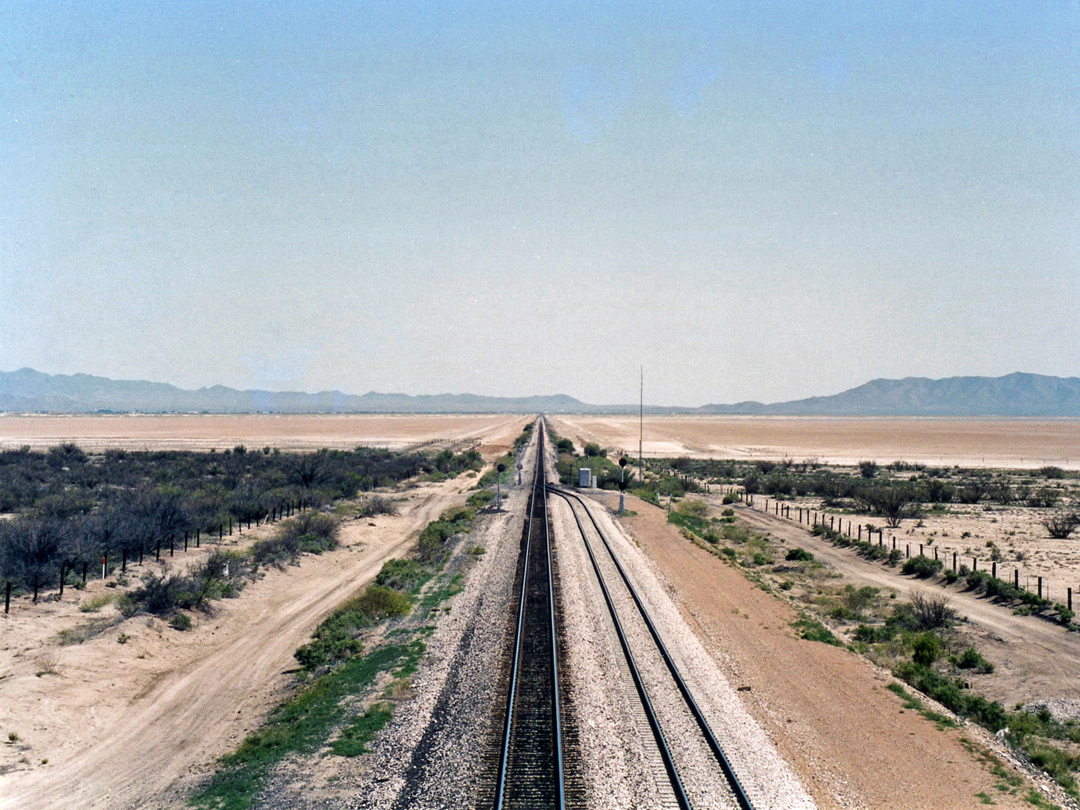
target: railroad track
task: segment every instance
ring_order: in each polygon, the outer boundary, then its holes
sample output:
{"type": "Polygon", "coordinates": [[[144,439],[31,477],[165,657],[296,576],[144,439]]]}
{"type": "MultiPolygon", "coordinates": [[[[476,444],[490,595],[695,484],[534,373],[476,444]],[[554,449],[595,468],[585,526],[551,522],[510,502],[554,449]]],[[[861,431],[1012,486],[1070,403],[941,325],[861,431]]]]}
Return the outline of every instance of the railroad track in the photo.
{"type": "MultiPolygon", "coordinates": [[[[670,688],[676,689],[686,710],[693,718],[695,724],[731,792],[729,804],[742,810],[753,810],[753,806],[723,750],[680,673],[649,614],[612,547],[586,503],[576,494],[548,485],[548,492],[562,498],[567,502],[586,550],[606,604],[643,710],[667,775],[675,801],[682,810],[691,810],[692,804],[671,747],[668,742],[624,627],[624,622],[635,620],[631,615],[620,618],[612,593],[613,588],[623,588],[636,608],[636,619],[644,624],[655,648],[663,662],[671,682],[670,688]],[[606,567],[613,566],[617,573],[616,582],[609,584],[582,520],[583,515],[603,546],[606,567]]],[[[638,646],[639,655],[650,654],[638,646]]]]}
{"type": "Polygon", "coordinates": [[[545,430],[541,420],[537,434],[537,454],[527,518],[522,535],[522,566],[516,623],[494,799],[491,806],[496,810],[567,808],[565,745],[559,678],[559,639],[547,500],[551,494],[567,501],[601,590],[629,672],[672,791],[673,805],[686,810],[693,808],[677,759],[669,744],[650,689],[639,667],[638,656],[651,655],[662,658],[670,682],[660,688],[676,692],[731,791],[722,804],[746,810],[754,808],[612,547],[586,503],[574,493],[546,483],[544,455],[545,430]],[[654,648],[644,651],[637,633],[636,652],[624,626],[628,622],[642,622],[654,648]],[[627,603],[627,595],[637,610],[621,617],[615,602],[627,603]],[[603,547],[600,560],[589,536],[588,525],[603,547]]]}
{"type": "Polygon", "coordinates": [[[524,571],[522,576],[503,736],[494,801],[494,809],[564,810],[565,805],[565,782],[559,686],[558,642],[556,631],[555,602],[547,508],[544,456],[544,430],[540,422],[537,440],[537,456],[526,524],[522,535],[524,571]]]}

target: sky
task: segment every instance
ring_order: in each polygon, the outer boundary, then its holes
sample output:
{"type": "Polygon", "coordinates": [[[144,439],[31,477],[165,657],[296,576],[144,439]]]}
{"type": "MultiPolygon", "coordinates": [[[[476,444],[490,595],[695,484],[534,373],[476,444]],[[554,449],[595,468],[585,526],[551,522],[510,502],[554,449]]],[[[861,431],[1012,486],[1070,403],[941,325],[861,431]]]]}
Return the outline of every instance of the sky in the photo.
{"type": "Polygon", "coordinates": [[[876,378],[1033,373],[1080,377],[1080,8],[1078,0],[995,2],[454,2],[0,2],[0,371],[29,366],[45,372],[277,390],[523,395],[565,393],[593,403],[635,402],[642,366],[648,403],[684,405],[755,400],[770,402],[834,393],[876,378]]]}

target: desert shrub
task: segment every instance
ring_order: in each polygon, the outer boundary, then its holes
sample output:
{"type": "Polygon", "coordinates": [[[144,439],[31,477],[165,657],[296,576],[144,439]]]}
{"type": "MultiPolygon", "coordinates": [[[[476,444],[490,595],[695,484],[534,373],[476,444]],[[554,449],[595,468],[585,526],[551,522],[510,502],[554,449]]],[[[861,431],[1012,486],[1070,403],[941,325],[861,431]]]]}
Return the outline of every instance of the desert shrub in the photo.
{"type": "Polygon", "coordinates": [[[1001,704],[964,691],[960,684],[940,674],[928,666],[911,662],[899,666],[893,674],[929,696],[960,716],[971,718],[992,731],[997,731],[1006,726],[1009,718],[1001,704]]]}
{"type": "Polygon", "coordinates": [[[372,495],[363,499],[357,512],[358,517],[364,518],[373,517],[379,515],[393,515],[397,513],[397,509],[391,499],[382,495],[372,495]]]}
{"type": "Polygon", "coordinates": [[[739,500],[737,496],[731,493],[726,493],[723,497],[722,501],[724,505],[727,505],[737,503],[739,500]]]}
{"type": "Polygon", "coordinates": [[[1038,470],[1040,476],[1047,479],[1064,479],[1066,475],[1065,471],[1061,468],[1056,466],[1044,466],[1038,470]]]}
{"type": "Polygon", "coordinates": [[[471,494],[467,500],[468,506],[477,510],[481,509],[495,499],[495,493],[488,489],[482,489],[471,494]]]}
{"type": "Polygon", "coordinates": [[[704,501],[697,499],[687,499],[680,502],[676,507],[676,511],[682,515],[693,518],[702,519],[707,516],[708,508],[704,501]]]}
{"type": "Polygon", "coordinates": [[[283,522],[279,527],[278,534],[283,538],[295,543],[301,551],[317,552],[337,548],[338,521],[333,517],[314,510],[309,510],[283,522]]]}
{"type": "Polygon", "coordinates": [[[590,442],[585,444],[583,449],[585,457],[606,457],[607,453],[598,443],[590,442]]]}
{"type": "Polygon", "coordinates": [[[929,578],[941,572],[944,566],[940,560],[935,560],[922,555],[918,555],[906,560],[901,569],[903,574],[908,575],[913,575],[919,578],[929,578]]]}
{"type": "Polygon", "coordinates": [[[433,562],[444,557],[446,542],[456,534],[467,531],[475,514],[467,508],[455,508],[446,511],[439,519],[428,524],[420,534],[417,546],[417,555],[422,562],[433,562]]]}
{"type": "Polygon", "coordinates": [[[1027,505],[1038,508],[1050,508],[1056,506],[1060,499],[1060,492],[1050,487],[1041,487],[1029,494],[1027,498],[1027,505]]]}
{"type": "Polygon", "coordinates": [[[1062,511],[1043,519],[1042,523],[1052,538],[1057,539],[1067,539],[1080,524],[1080,512],[1068,512],[1062,511]]]}
{"type": "Polygon", "coordinates": [[[913,652],[912,659],[915,664],[929,667],[940,657],[942,650],[942,642],[939,636],[932,632],[924,632],[917,635],[911,640],[911,644],[913,652]]]}
{"type": "Polygon", "coordinates": [[[367,615],[371,621],[378,621],[383,619],[405,615],[409,612],[412,606],[412,600],[408,595],[392,588],[376,584],[368,586],[361,595],[354,600],[355,607],[367,615]]]}
{"type": "Polygon", "coordinates": [[[194,626],[190,615],[183,612],[178,612],[169,620],[169,626],[174,629],[180,631],[185,631],[189,630],[194,626]]]}
{"type": "Polygon", "coordinates": [[[874,478],[877,474],[878,470],[878,465],[876,461],[868,460],[858,461],[858,466],[860,474],[863,478],[868,479],[874,478]]]}
{"type": "Polygon", "coordinates": [[[993,673],[995,668],[993,663],[984,658],[974,647],[968,647],[956,658],[956,666],[961,669],[970,669],[983,674],[993,673]]]}
{"type": "Polygon", "coordinates": [[[867,643],[880,643],[889,641],[896,637],[897,631],[895,627],[890,625],[880,626],[873,626],[864,624],[860,624],[856,629],[854,635],[855,640],[867,643]]]}
{"type": "Polygon", "coordinates": [[[785,561],[811,561],[815,558],[812,553],[804,549],[796,547],[788,551],[785,557],[785,561]]]}
{"type": "Polygon", "coordinates": [[[395,559],[385,562],[375,579],[375,585],[383,586],[407,593],[416,590],[430,575],[429,570],[418,561],[413,559],[395,559]]]}
{"type": "Polygon", "coordinates": [[[949,605],[948,597],[937,594],[928,595],[921,592],[914,592],[908,602],[895,606],[888,622],[905,629],[917,632],[948,627],[955,621],[956,613],[949,605]]]}

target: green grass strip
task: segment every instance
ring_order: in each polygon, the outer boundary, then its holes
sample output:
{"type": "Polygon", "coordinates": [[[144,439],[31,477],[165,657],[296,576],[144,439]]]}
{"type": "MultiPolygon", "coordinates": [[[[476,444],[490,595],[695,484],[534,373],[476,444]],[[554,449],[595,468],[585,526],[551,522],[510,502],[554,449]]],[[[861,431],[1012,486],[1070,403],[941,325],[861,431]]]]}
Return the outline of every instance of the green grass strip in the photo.
{"type": "Polygon", "coordinates": [[[365,655],[351,659],[339,668],[316,679],[307,688],[275,709],[264,726],[244,740],[238,749],[219,761],[221,768],[208,785],[189,800],[190,806],[207,810],[248,810],[265,784],[271,769],[289,755],[312,752],[325,742],[335,727],[343,720],[346,710],[342,703],[345,698],[357,694],[372,683],[380,672],[414,667],[424,648],[421,641],[382,646],[365,655]]]}

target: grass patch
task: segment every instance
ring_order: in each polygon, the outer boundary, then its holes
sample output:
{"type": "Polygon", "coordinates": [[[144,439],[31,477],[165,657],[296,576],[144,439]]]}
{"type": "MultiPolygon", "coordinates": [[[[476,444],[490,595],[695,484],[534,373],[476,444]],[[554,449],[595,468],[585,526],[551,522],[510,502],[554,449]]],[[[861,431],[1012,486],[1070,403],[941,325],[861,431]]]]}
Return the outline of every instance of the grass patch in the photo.
{"type": "Polygon", "coordinates": [[[114,592],[103,592],[89,596],[80,603],[79,608],[80,612],[87,613],[93,613],[110,604],[116,599],[117,594],[114,592]]]}
{"type": "Polygon", "coordinates": [[[263,728],[247,737],[237,751],[222,758],[221,767],[208,785],[190,799],[190,806],[207,810],[246,810],[252,806],[257,795],[265,783],[271,768],[288,755],[314,752],[342,720],[346,710],[342,705],[343,699],[368,687],[380,672],[401,668],[404,664],[418,660],[424,648],[421,641],[379,647],[366,655],[350,659],[337,669],[313,681],[309,687],[277,708],[263,728]]]}
{"type": "Polygon", "coordinates": [[[349,757],[354,757],[369,751],[367,745],[392,718],[392,707],[390,703],[380,702],[371,707],[342,730],[338,738],[330,746],[333,753],[340,756],[349,757]]]}
{"type": "Polygon", "coordinates": [[[799,631],[800,637],[807,640],[820,642],[839,647],[844,647],[843,643],[827,628],[820,622],[816,620],[804,617],[792,623],[792,626],[799,631]]]}

